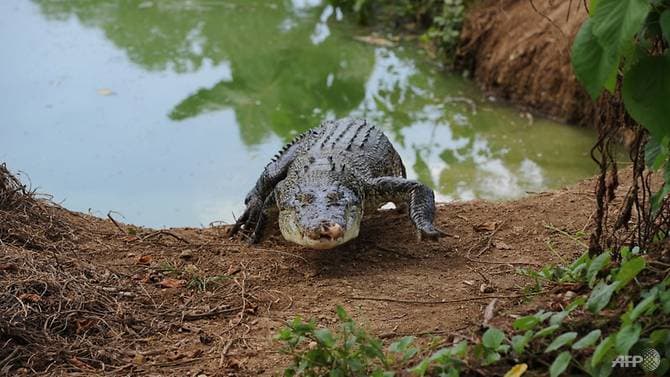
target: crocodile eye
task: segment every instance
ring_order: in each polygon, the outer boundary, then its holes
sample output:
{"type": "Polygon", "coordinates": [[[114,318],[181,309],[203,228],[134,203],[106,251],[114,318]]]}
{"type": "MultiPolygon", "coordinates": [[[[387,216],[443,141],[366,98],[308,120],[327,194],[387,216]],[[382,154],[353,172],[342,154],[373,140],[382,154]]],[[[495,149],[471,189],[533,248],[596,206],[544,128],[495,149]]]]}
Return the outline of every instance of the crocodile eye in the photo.
{"type": "Polygon", "coordinates": [[[303,205],[307,205],[313,203],[314,201],[314,195],[310,193],[300,193],[296,194],[296,199],[299,203],[303,205]]]}
{"type": "Polygon", "coordinates": [[[327,199],[330,204],[336,204],[341,200],[343,196],[341,192],[331,192],[327,194],[327,199]]]}

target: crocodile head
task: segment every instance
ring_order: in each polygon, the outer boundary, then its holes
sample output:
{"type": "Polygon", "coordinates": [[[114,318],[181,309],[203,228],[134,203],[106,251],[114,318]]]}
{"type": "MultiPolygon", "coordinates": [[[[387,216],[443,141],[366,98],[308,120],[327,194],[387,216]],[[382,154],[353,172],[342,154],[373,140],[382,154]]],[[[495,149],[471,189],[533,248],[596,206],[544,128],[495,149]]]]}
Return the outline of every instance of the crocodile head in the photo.
{"type": "Polygon", "coordinates": [[[329,249],[345,243],[358,236],[362,215],[361,194],[337,182],[331,181],[320,183],[310,182],[309,186],[297,187],[297,185],[279,184],[277,192],[277,202],[279,209],[279,226],[282,234],[285,239],[303,246],[315,249],[329,249]]]}

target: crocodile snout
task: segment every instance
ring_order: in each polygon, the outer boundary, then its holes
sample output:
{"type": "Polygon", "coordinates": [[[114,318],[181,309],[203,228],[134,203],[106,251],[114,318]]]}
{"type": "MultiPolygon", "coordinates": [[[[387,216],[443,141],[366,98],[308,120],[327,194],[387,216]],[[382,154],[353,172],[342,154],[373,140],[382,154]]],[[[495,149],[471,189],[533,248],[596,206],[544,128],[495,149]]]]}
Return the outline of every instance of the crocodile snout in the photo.
{"type": "Polygon", "coordinates": [[[313,231],[307,232],[307,236],[312,239],[317,241],[322,239],[335,240],[343,237],[345,233],[343,227],[336,223],[329,221],[323,221],[319,227],[313,231]]]}

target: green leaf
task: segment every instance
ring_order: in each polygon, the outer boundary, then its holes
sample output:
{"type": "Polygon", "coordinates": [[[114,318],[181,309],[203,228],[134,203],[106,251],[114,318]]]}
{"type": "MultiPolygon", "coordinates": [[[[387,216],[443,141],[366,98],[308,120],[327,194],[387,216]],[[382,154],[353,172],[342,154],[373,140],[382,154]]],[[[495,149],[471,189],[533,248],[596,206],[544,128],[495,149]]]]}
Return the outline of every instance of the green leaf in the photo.
{"type": "Polygon", "coordinates": [[[394,372],[384,371],[380,369],[377,369],[369,376],[374,377],[391,377],[395,376],[395,373],[394,372]]]}
{"type": "Polygon", "coordinates": [[[645,267],[645,261],[643,257],[636,257],[624,262],[623,262],[616,275],[614,281],[619,283],[616,290],[618,290],[624,287],[642,271],[645,267]]]}
{"type": "Polygon", "coordinates": [[[650,296],[644,299],[636,305],[630,314],[629,319],[632,321],[634,321],[651,308],[654,304],[657,297],[657,293],[655,290],[650,296]]]}
{"type": "Polygon", "coordinates": [[[628,42],[639,32],[642,27],[649,10],[649,4],[648,0],[599,0],[598,5],[591,18],[593,22],[593,33],[601,44],[606,50],[610,50],[617,53],[621,51],[624,45],[628,42]]]}
{"type": "Polygon", "coordinates": [[[335,344],[335,340],[330,330],[325,328],[321,328],[323,329],[318,329],[314,331],[314,335],[317,340],[321,343],[327,347],[331,347],[335,344]]]}
{"type": "Polygon", "coordinates": [[[589,265],[588,264],[591,260],[588,252],[585,252],[576,260],[568,267],[568,269],[574,272],[575,270],[581,266],[589,265]]]}
{"type": "Polygon", "coordinates": [[[521,355],[532,338],[533,332],[529,330],[523,335],[517,335],[513,336],[511,341],[512,347],[514,351],[517,355],[521,355]]]}
{"type": "Polygon", "coordinates": [[[540,338],[547,336],[553,333],[559,329],[561,325],[551,325],[537,332],[533,338],[533,339],[540,338]]]}
{"type": "Polygon", "coordinates": [[[502,342],[504,338],[504,333],[500,330],[494,327],[490,327],[483,335],[482,340],[482,344],[486,347],[490,349],[494,349],[494,350],[498,348],[502,342]]]}
{"type": "Polygon", "coordinates": [[[572,345],[572,349],[576,350],[580,350],[592,346],[599,339],[601,335],[601,329],[597,329],[592,331],[586,335],[578,341],[572,345]]]}
{"type": "Polygon", "coordinates": [[[338,305],[336,308],[336,313],[340,321],[345,321],[349,320],[349,317],[346,311],[342,306],[338,305]]]}
{"type": "Polygon", "coordinates": [[[593,287],[597,275],[604,267],[608,266],[611,260],[610,252],[604,252],[597,256],[591,263],[587,271],[587,280],[589,283],[589,287],[593,287]]]}
{"type": "Polygon", "coordinates": [[[468,348],[468,342],[466,341],[462,341],[454,345],[449,348],[452,356],[460,357],[464,357],[467,352],[468,348]]]}
{"type": "Polygon", "coordinates": [[[663,36],[668,44],[669,42],[670,44],[670,9],[666,9],[660,16],[660,19],[659,19],[663,36]]]}
{"type": "Polygon", "coordinates": [[[591,19],[587,19],[581,27],[573,43],[571,54],[571,62],[576,76],[585,88],[593,100],[597,99],[606,83],[616,72],[619,61],[618,55],[614,52],[609,50],[605,50],[599,43],[593,33],[592,29],[593,25],[591,19]]]}
{"type": "Polygon", "coordinates": [[[670,329],[660,329],[652,332],[649,337],[653,347],[660,348],[666,344],[670,344],[670,329]]]}
{"type": "Polygon", "coordinates": [[[616,339],[615,348],[618,353],[622,355],[628,355],[629,351],[632,347],[639,339],[642,328],[640,324],[636,323],[623,326],[616,335],[616,339]]]}
{"type": "Polygon", "coordinates": [[[557,356],[552,364],[549,369],[551,377],[555,377],[561,375],[568,367],[572,357],[569,351],[564,351],[557,356]]]}
{"type": "Polygon", "coordinates": [[[564,310],[562,311],[554,314],[550,319],[549,324],[552,325],[557,325],[561,323],[570,313],[570,311],[568,310],[564,310]]]}
{"type": "Polygon", "coordinates": [[[540,319],[537,316],[533,315],[529,315],[531,316],[527,316],[521,317],[515,320],[513,324],[514,329],[519,330],[529,330],[533,328],[539,323],[540,323],[540,319]]]}
{"type": "Polygon", "coordinates": [[[555,338],[549,345],[544,352],[547,353],[554,351],[566,345],[571,344],[578,335],[578,332],[567,332],[555,338]]]}
{"type": "Polygon", "coordinates": [[[495,352],[488,352],[485,357],[483,363],[483,365],[489,365],[501,359],[501,355],[499,353],[495,352]]]}
{"type": "Polygon", "coordinates": [[[645,163],[650,170],[658,170],[663,164],[668,157],[668,153],[666,145],[670,144],[670,136],[666,136],[664,140],[660,141],[652,137],[648,141],[645,146],[645,163]]]}
{"type": "Polygon", "coordinates": [[[405,336],[399,340],[390,344],[388,350],[391,352],[395,352],[403,354],[403,360],[407,360],[413,357],[417,352],[418,354],[418,349],[414,347],[410,347],[416,337],[410,336],[405,336]]]}
{"type": "MultiPolygon", "coordinates": [[[[409,372],[420,377],[425,375],[430,365],[431,361],[429,358],[427,358],[423,360],[413,368],[409,369],[409,372]]],[[[440,350],[435,353],[438,353],[442,350],[440,350]]]]}
{"type": "Polygon", "coordinates": [[[578,296],[580,297],[575,298],[566,308],[565,310],[572,311],[578,307],[583,305],[586,301],[586,299],[582,296],[578,296]]]}
{"type": "Polygon", "coordinates": [[[661,301],[663,313],[668,314],[670,314],[670,290],[667,290],[663,292],[659,295],[660,302],[661,301]]]}
{"type": "Polygon", "coordinates": [[[586,304],[587,308],[593,313],[598,313],[608,305],[612,295],[619,283],[615,282],[611,284],[607,284],[602,281],[600,281],[593,289],[589,298],[586,304]]]}
{"type": "Polygon", "coordinates": [[[603,357],[601,361],[597,365],[593,365],[593,357],[587,359],[584,366],[586,371],[589,376],[594,377],[611,377],[613,369],[612,362],[616,356],[616,352],[611,348],[603,357]]]}
{"type": "Polygon", "coordinates": [[[649,56],[645,51],[637,50],[638,60],[624,76],[622,92],[625,108],[634,119],[648,129],[654,138],[661,140],[670,133],[670,129],[667,125],[667,121],[670,117],[670,106],[668,106],[668,98],[670,98],[670,55],[658,56],[649,56]]]}
{"type": "Polygon", "coordinates": [[[596,9],[599,2],[599,0],[590,0],[589,4],[589,8],[588,8],[590,16],[591,15],[593,15],[596,9]]]}
{"type": "Polygon", "coordinates": [[[594,368],[598,366],[602,360],[607,354],[610,349],[614,346],[615,342],[615,338],[611,335],[601,341],[594,351],[591,361],[591,364],[594,368]]]}
{"type": "Polygon", "coordinates": [[[416,338],[412,336],[405,336],[399,340],[390,344],[388,350],[391,352],[396,352],[401,353],[405,351],[413,342],[416,338]]]}
{"type": "Polygon", "coordinates": [[[670,164],[666,164],[664,175],[664,184],[662,188],[657,192],[652,195],[652,209],[654,214],[656,214],[660,208],[661,205],[664,199],[670,192],[670,164]]]}

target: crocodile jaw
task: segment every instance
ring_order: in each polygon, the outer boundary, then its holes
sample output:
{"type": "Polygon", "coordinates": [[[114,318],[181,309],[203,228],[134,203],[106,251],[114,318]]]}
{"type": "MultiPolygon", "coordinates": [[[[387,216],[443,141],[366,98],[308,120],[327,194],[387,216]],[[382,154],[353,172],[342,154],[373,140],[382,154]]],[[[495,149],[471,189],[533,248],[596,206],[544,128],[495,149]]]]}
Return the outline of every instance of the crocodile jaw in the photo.
{"type": "Polygon", "coordinates": [[[345,229],[344,235],[338,238],[334,239],[323,237],[318,240],[313,239],[305,235],[298,225],[294,214],[289,211],[281,211],[279,218],[279,228],[285,240],[289,241],[308,248],[322,250],[331,249],[348,242],[358,236],[360,227],[360,222],[362,215],[361,211],[356,211],[348,220],[345,229]]]}
{"type": "Polygon", "coordinates": [[[286,233],[282,232],[283,237],[288,241],[295,243],[308,248],[321,250],[326,249],[331,249],[343,244],[358,236],[358,228],[352,229],[345,232],[344,236],[336,239],[322,238],[319,240],[312,239],[301,234],[291,233],[286,233]]]}

